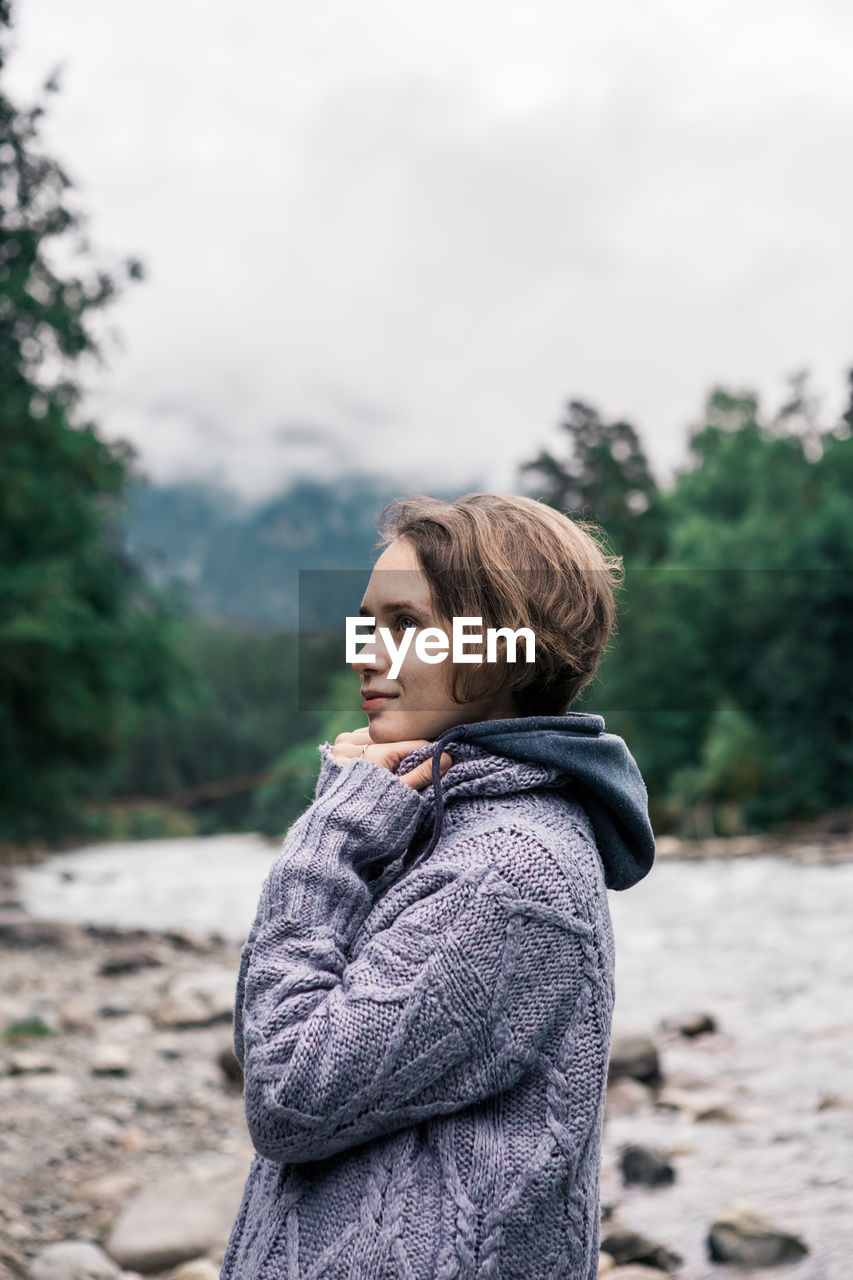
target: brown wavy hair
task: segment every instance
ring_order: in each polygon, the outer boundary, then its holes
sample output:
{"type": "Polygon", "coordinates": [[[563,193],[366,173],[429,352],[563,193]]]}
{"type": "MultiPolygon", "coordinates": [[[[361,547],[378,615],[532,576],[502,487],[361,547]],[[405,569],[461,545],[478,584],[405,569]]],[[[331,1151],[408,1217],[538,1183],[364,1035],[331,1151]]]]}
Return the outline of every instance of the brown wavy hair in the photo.
{"type": "MultiPolygon", "coordinates": [[[[616,592],[625,581],[621,557],[609,553],[603,531],[592,522],[575,519],[535,499],[510,494],[469,493],[450,502],[420,494],[388,503],[380,515],[378,549],[401,537],[413,545],[431,590],[435,611],[444,617],[480,616],[484,628],[531,627],[536,638],[535,662],[527,663],[522,642],[516,663],[506,662],[506,642],[498,638],[498,660],[492,664],[451,664],[450,697],[459,704],[509,688],[516,694],[521,715],[562,715],[592,678],[616,628],[616,592]]],[[[469,642],[468,653],[478,652],[469,642]]]]}

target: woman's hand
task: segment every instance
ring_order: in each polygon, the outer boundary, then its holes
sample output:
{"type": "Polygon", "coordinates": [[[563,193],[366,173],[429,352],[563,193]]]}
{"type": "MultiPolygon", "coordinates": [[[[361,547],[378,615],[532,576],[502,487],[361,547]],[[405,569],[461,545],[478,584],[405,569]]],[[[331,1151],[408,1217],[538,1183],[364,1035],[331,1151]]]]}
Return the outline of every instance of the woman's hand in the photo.
{"type": "MultiPolygon", "coordinates": [[[[333,757],[339,764],[345,765],[353,758],[365,758],[395,774],[402,759],[417,747],[427,744],[429,740],[423,739],[386,743],[372,743],[367,726],[351,732],[340,733],[335,739],[332,752],[333,757]]],[[[405,775],[398,775],[400,781],[418,790],[430,785],[432,781],[432,761],[431,757],[405,775]]],[[[452,764],[452,757],[443,751],[440,758],[440,774],[443,775],[452,764]]]]}

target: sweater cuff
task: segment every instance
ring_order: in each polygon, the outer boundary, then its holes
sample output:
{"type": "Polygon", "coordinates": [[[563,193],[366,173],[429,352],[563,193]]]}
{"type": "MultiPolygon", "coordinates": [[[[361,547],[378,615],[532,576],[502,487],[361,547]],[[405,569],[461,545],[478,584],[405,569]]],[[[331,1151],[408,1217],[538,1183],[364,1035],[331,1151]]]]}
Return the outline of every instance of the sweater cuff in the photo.
{"type": "Polygon", "coordinates": [[[314,800],[319,799],[338,776],[343,767],[333,756],[333,746],[327,740],[318,746],[321,759],[321,764],[315,787],[314,800]]]}
{"type": "Polygon", "coordinates": [[[315,805],[318,814],[330,829],[343,834],[346,851],[354,865],[380,859],[389,861],[407,849],[418,826],[424,801],[418,790],[405,783],[393,773],[369,760],[356,757],[341,766],[315,805]]]}

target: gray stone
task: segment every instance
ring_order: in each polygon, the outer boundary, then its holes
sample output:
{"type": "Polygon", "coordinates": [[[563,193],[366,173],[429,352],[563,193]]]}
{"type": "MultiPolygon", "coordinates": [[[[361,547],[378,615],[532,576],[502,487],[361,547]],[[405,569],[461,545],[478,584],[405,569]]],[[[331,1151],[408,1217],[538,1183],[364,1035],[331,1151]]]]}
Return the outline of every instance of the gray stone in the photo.
{"type": "Polygon", "coordinates": [[[661,1269],[638,1264],[630,1264],[625,1266],[619,1266],[606,1272],[609,1280],[661,1280],[661,1269]]]}
{"type": "Polygon", "coordinates": [[[147,1274],[167,1269],[197,1258],[225,1245],[239,1206],[249,1169],[244,1161],[229,1162],[210,1168],[179,1172],[141,1189],[122,1209],[107,1243],[108,1254],[122,1266],[147,1274]]]}
{"type": "Polygon", "coordinates": [[[9,1074],[16,1075],[50,1072],[54,1072],[56,1068],[55,1064],[47,1055],[36,1050],[21,1050],[12,1055],[9,1065],[9,1074]]]}
{"type": "Polygon", "coordinates": [[[131,1069],[131,1059],[128,1050],[122,1045],[107,1043],[102,1043],[96,1047],[90,1059],[90,1069],[94,1075],[111,1075],[124,1076],[128,1075],[131,1069]]]}
{"type": "Polygon", "coordinates": [[[152,1017],[157,1025],[164,1028],[187,1028],[232,1022],[235,990],[234,970],[221,967],[212,967],[197,973],[179,975],[169,983],[166,993],[153,1010],[152,1017]]]}
{"type": "Polygon", "coordinates": [[[222,1046],[217,1056],[217,1062],[227,1081],[240,1087],[243,1083],[243,1074],[242,1069],[234,1051],[233,1044],[230,1040],[222,1046]]]}
{"type": "Polygon", "coordinates": [[[164,961],[154,949],[130,945],[116,947],[99,966],[98,973],[104,976],[114,976],[134,973],[145,968],[161,967],[164,961]]]}
{"type": "Polygon", "coordinates": [[[21,948],[53,948],[77,951],[85,950],[87,946],[86,932],[79,926],[67,923],[33,919],[26,917],[0,920],[0,943],[7,946],[21,948]]]}
{"type": "Polygon", "coordinates": [[[625,1185],[635,1184],[653,1187],[671,1185],[675,1180],[675,1171],[663,1152],[651,1147],[638,1144],[626,1146],[620,1155],[620,1167],[625,1185]]]}
{"type": "Polygon", "coordinates": [[[692,1038],[700,1035],[714,1032],[718,1029],[715,1018],[708,1013],[697,1011],[691,1011],[663,1019],[661,1026],[664,1031],[679,1034],[685,1037],[692,1038]]]}
{"type": "Polygon", "coordinates": [[[775,1226],[748,1207],[745,1203],[738,1201],[728,1206],[717,1214],[707,1236],[708,1253],[712,1261],[730,1262],[749,1267],[767,1267],[802,1258],[810,1251],[801,1239],[775,1226]]]}
{"type": "Polygon", "coordinates": [[[655,1043],[650,1036],[645,1034],[623,1033],[612,1037],[608,1080],[612,1081],[627,1077],[649,1084],[657,1084],[661,1079],[659,1056],[655,1043]]]}
{"type": "Polygon", "coordinates": [[[210,1022],[210,1011],[207,1005],[198,997],[168,995],[159,1001],[151,1012],[151,1019],[157,1027],[164,1029],[185,1029],[208,1026],[210,1022]]]}
{"type": "Polygon", "coordinates": [[[40,1252],[30,1265],[30,1280],[118,1280],[122,1272],[109,1257],[95,1244],[83,1241],[67,1241],[49,1245],[40,1252]]]}
{"type": "Polygon", "coordinates": [[[610,1255],[619,1266],[636,1263],[667,1271],[675,1270],[683,1260],[680,1256],[659,1243],[651,1240],[640,1233],[627,1228],[611,1227],[603,1236],[600,1243],[600,1250],[610,1255]]]}
{"type": "Polygon", "coordinates": [[[201,1257],[185,1263],[175,1269],[169,1276],[169,1280],[219,1280],[221,1268],[208,1258],[201,1257]]]}
{"type": "Polygon", "coordinates": [[[60,1005],[57,1012],[63,1030],[74,1032],[92,1031],[95,1024],[95,1011],[93,1005],[85,999],[80,997],[71,997],[60,1005]]]}
{"type": "Polygon", "coordinates": [[[608,1085],[605,1098],[605,1116],[620,1116],[633,1115],[650,1106],[653,1101],[653,1096],[649,1087],[629,1077],[614,1080],[608,1085]]]}
{"type": "Polygon", "coordinates": [[[682,1111],[687,1119],[701,1122],[710,1121],[733,1122],[739,1117],[724,1095],[708,1090],[698,1090],[690,1091],[674,1088],[668,1085],[660,1090],[655,1101],[659,1109],[682,1111]]]}

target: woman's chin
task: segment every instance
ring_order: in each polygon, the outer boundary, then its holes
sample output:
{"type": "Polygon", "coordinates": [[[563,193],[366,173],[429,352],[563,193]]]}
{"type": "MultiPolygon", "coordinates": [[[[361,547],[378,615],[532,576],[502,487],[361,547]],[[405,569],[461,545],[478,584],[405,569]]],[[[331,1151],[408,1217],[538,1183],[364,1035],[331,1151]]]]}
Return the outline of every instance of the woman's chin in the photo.
{"type": "Polygon", "coordinates": [[[407,741],[426,737],[417,725],[413,725],[409,717],[404,714],[394,714],[394,709],[390,706],[378,709],[369,716],[369,731],[372,740],[377,743],[386,743],[407,741]]]}

